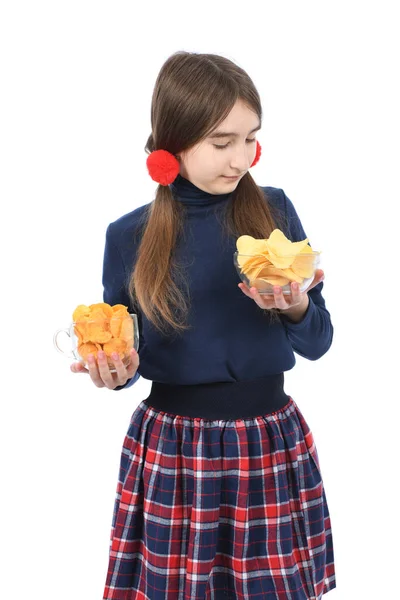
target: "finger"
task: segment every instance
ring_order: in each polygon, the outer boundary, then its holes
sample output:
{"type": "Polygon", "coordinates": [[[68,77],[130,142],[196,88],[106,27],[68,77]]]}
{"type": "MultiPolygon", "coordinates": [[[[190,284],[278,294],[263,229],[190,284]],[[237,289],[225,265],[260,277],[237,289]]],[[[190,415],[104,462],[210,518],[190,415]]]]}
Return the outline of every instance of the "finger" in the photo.
{"type": "Polygon", "coordinates": [[[113,389],[115,384],[114,383],[112,373],[110,372],[110,368],[108,364],[107,357],[106,353],[103,351],[99,351],[97,355],[98,369],[99,375],[104,385],[110,389],[113,389]]]}
{"type": "Polygon", "coordinates": [[[133,347],[128,355],[129,361],[127,365],[120,359],[118,355],[111,354],[111,357],[114,363],[116,370],[117,374],[117,378],[113,383],[113,387],[125,384],[127,380],[132,378],[136,372],[139,364],[139,357],[137,353],[133,347]]]}
{"type": "Polygon", "coordinates": [[[246,295],[257,303],[260,308],[264,309],[268,309],[275,308],[275,302],[273,298],[269,295],[261,295],[257,288],[253,286],[253,287],[249,288],[244,284],[238,284],[239,286],[246,295]]]}
{"type": "Polygon", "coordinates": [[[89,354],[87,359],[88,363],[89,373],[94,384],[99,388],[104,387],[104,383],[100,375],[98,365],[96,361],[96,359],[93,354],[89,354]]]}
{"type": "MultiPolygon", "coordinates": [[[[128,379],[132,377],[133,375],[132,371],[135,372],[137,368],[139,360],[135,359],[136,368],[132,363],[133,353],[137,355],[133,348],[128,356],[129,361],[126,365],[116,352],[111,355],[116,371],[117,385],[124,385],[128,379]]],[[[113,381],[113,385],[115,385],[116,381],[113,381]]]]}
{"type": "Polygon", "coordinates": [[[129,378],[131,378],[136,372],[140,363],[139,355],[137,351],[133,348],[130,353],[130,361],[128,365],[127,366],[127,373],[129,378]]]}
{"type": "Polygon", "coordinates": [[[317,285],[322,281],[324,280],[325,276],[323,270],[319,269],[315,272],[314,278],[310,285],[308,286],[306,291],[308,291],[313,288],[317,285]]]}
{"type": "Polygon", "coordinates": [[[299,284],[296,282],[291,282],[291,290],[292,302],[293,304],[297,304],[301,302],[301,294],[299,284]]]}
{"type": "Polygon", "coordinates": [[[251,293],[250,292],[249,288],[243,283],[239,283],[238,286],[242,291],[245,295],[251,298],[253,297],[251,293]]]}
{"type": "Polygon", "coordinates": [[[114,352],[111,354],[111,358],[114,364],[114,366],[116,370],[117,381],[117,385],[122,385],[124,380],[125,377],[126,379],[126,367],[123,362],[118,353],[114,352]]]}
{"type": "Polygon", "coordinates": [[[253,299],[261,300],[261,298],[258,290],[255,286],[249,287],[247,285],[243,284],[238,284],[238,285],[242,290],[245,294],[247,296],[253,299]]]}
{"type": "Polygon", "coordinates": [[[82,364],[78,362],[79,363],[72,363],[70,366],[70,370],[75,373],[84,373],[88,374],[89,372],[82,364]]]}
{"type": "Polygon", "coordinates": [[[288,303],[284,300],[284,295],[280,286],[273,286],[273,290],[275,303],[276,307],[280,309],[284,309],[288,308],[288,303]]]}

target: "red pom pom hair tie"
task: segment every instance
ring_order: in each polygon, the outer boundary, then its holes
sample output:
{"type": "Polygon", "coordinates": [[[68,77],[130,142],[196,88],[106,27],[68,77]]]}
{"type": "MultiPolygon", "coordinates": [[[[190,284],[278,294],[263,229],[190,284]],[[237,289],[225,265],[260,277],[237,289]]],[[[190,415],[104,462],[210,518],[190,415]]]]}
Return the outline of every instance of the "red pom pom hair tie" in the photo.
{"type": "Polygon", "coordinates": [[[162,185],[167,186],[175,180],[180,171],[180,164],[177,158],[172,154],[165,150],[161,149],[152,152],[146,159],[146,163],[148,171],[152,179],[162,185]]]}
{"type": "MultiPolygon", "coordinates": [[[[166,186],[172,183],[176,178],[180,171],[180,164],[177,158],[173,154],[166,150],[161,149],[153,151],[147,158],[146,163],[150,177],[159,184],[166,186]]],[[[253,167],[259,160],[261,153],[261,147],[258,141],[256,143],[256,155],[251,167],[253,167]]]]}
{"type": "Polygon", "coordinates": [[[255,166],[255,164],[259,161],[261,154],[261,147],[257,139],[256,144],[256,153],[255,158],[252,164],[251,163],[251,167],[255,166]]]}

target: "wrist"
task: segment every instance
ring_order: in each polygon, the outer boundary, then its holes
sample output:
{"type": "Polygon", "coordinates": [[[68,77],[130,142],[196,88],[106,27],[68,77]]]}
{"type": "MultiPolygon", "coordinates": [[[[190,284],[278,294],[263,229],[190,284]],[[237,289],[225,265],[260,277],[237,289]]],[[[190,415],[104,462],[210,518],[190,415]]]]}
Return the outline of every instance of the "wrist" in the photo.
{"type": "Polygon", "coordinates": [[[308,294],[306,293],[301,303],[295,306],[285,309],[281,310],[281,314],[286,317],[292,322],[297,323],[301,321],[307,311],[310,302],[308,294]]]}

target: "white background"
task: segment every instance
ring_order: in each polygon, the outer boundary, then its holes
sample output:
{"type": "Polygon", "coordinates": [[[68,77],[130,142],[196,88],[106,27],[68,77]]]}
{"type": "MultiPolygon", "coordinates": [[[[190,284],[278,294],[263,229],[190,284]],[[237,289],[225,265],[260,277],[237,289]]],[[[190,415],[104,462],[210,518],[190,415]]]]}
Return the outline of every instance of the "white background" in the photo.
{"type": "Polygon", "coordinates": [[[102,598],[108,560],[108,545],[122,443],[134,409],[149,394],[150,382],[143,379],[121,393],[94,387],[88,376],[70,373],[70,361],[53,350],[53,331],[69,325],[74,306],[102,301],[102,261],[107,223],[153,199],[156,187],[146,170],[144,145],[150,133],[150,102],[155,79],[166,58],[177,50],[223,54],[244,68],[257,86],[263,103],[263,126],[258,135],[264,154],[252,173],[258,184],[283,188],[296,207],[312,247],[323,251],[324,296],[335,330],[332,348],[317,362],[297,357],[296,367],[285,375],[285,391],[294,397],[313,432],[321,462],[334,536],[337,588],[329,593],[333,600],[394,598],[398,592],[398,499],[397,495],[399,398],[397,359],[399,331],[398,241],[399,163],[398,23],[394,2],[203,2],[152,2],[144,9],[143,3],[122,1],[17,2],[3,3],[0,14],[1,88],[1,167],[2,365],[1,438],[3,486],[2,498],[1,595],[4,599],[95,600],[102,598]]]}

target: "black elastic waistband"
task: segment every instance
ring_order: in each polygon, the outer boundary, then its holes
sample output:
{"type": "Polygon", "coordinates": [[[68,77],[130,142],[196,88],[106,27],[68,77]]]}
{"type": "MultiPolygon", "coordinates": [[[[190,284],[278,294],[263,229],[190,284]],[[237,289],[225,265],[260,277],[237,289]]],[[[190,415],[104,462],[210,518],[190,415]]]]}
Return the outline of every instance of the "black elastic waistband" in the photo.
{"type": "Polygon", "coordinates": [[[255,380],[232,382],[219,382],[191,385],[173,385],[153,381],[150,394],[144,401],[156,410],[182,416],[210,419],[220,419],[225,420],[247,418],[265,415],[276,411],[282,408],[289,402],[290,398],[284,391],[284,372],[255,380]]]}

